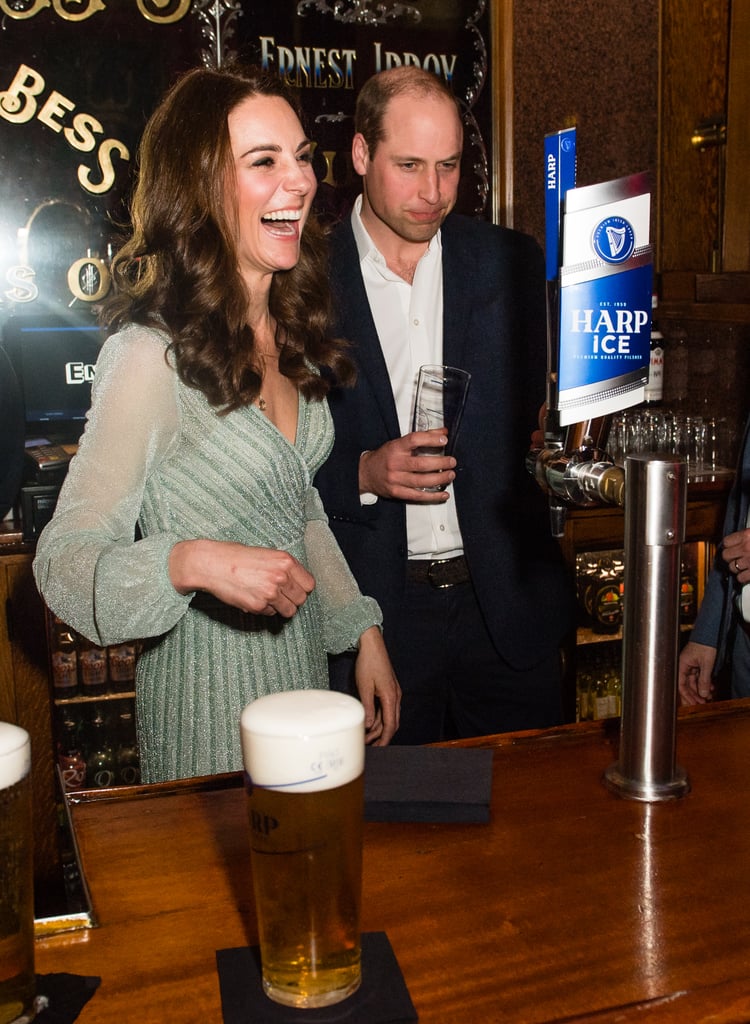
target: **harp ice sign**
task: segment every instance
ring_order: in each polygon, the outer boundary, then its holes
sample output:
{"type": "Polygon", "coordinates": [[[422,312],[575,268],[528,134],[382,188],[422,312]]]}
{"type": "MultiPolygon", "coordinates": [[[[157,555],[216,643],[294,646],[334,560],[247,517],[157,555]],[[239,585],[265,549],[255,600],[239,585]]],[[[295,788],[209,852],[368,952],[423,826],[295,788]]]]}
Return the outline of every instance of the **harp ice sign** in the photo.
{"type": "Polygon", "coordinates": [[[565,193],[562,229],[562,260],[560,270],[558,400],[559,421],[562,426],[594,417],[604,416],[643,401],[650,356],[650,317],[653,276],[652,249],[649,243],[650,196],[648,175],[639,174],[592,186],[570,189],[565,193]]]}

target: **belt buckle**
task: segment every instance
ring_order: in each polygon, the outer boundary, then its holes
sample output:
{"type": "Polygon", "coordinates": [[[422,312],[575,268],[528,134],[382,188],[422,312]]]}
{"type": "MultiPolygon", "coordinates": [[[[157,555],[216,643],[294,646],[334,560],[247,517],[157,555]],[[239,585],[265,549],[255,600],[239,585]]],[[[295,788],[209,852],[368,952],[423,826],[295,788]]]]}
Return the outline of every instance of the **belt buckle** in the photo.
{"type": "Polygon", "coordinates": [[[436,589],[447,589],[454,585],[452,582],[439,583],[434,580],[432,574],[435,567],[447,564],[452,559],[447,559],[434,560],[429,563],[427,574],[428,582],[436,589]]]}

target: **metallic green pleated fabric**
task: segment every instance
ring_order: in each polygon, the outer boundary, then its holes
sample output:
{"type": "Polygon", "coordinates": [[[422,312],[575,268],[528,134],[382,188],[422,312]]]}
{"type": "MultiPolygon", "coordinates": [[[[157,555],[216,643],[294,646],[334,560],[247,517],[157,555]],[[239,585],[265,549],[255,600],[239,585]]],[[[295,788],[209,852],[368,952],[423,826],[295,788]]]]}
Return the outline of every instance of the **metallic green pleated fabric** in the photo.
{"type": "Polygon", "coordinates": [[[312,477],[332,446],[332,425],[327,403],[300,401],[297,437],[292,446],[255,405],[219,417],[199,392],[183,385],[165,359],[166,336],[134,325],[107,340],[99,357],[88,423],[59,499],[55,515],[39,539],[34,570],[41,593],[54,612],[90,640],[103,645],[148,637],[137,668],[136,698],[143,781],[158,781],[241,769],[239,718],[242,707],[257,696],[286,689],[328,687],[326,653],[353,648],[364,629],[382,621],[377,603],[361,595],[328,526],[312,477]],[[250,615],[199,595],[180,596],[173,588],[167,570],[170,549],[177,541],[203,537],[287,550],[314,574],[317,588],[291,620],[250,615]],[[136,520],[142,536],[133,539],[136,520]]]}

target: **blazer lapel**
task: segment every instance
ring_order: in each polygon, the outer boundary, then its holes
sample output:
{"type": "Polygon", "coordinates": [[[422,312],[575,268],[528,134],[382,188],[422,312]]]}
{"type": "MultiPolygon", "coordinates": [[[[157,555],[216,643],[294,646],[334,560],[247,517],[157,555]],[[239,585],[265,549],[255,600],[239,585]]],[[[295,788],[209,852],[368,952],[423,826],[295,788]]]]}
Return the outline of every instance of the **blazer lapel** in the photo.
{"type": "Polygon", "coordinates": [[[746,423],[736,472],[737,504],[737,513],[735,525],[736,530],[744,529],[747,525],[748,512],[750,507],[750,416],[746,423]]]}
{"type": "Polygon", "coordinates": [[[348,219],[336,228],[332,250],[333,285],[337,296],[337,327],[340,333],[353,344],[361,387],[364,382],[370,388],[382,417],[388,434],[393,438],[401,436],[398,417],[389,376],[369,304],[360,269],[359,258],[350,224],[348,219]]]}
{"type": "Polygon", "coordinates": [[[443,303],[443,359],[444,363],[462,368],[464,364],[464,352],[470,328],[473,287],[475,279],[471,255],[463,251],[460,242],[460,237],[453,228],[449,217],[442,229],[443,303]]]}

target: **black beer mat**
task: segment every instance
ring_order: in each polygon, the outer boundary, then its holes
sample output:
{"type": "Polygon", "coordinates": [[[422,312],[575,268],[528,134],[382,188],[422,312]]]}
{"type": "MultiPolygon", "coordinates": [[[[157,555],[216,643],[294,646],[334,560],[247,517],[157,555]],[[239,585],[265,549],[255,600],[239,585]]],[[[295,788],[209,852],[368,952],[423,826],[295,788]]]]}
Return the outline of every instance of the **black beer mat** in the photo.
{"type": "Polygon", "coordinates": [[[78,1017],[84,1006],[94,994],[100,983],[101,978],[93,976],[80,976],[68,973],[53,973],[49,974],[36,975],[37,1015],[34,1019],[34,1024],[72,1024],[78,1017]]]}
{"type": "Polygon", "coordinates": [[[365,820],[375,822],[486,823],[490,820],[493,753],[491,749],[394,745],[383,747],[367,747],[366,752],[364,785],[365,799],[365,820]]]}
{"type": "Polygon", "coordinates": [[[255,946],[218,950],[216,954],[224,1024],[358,1024],[407,1024],[418,1019],[400,968],[387,936],[383,931],[362,934],[362,983],[360,988],[344,1001],[325,1008],[298,1009],[281,1005],[269,999],[262,990],[259,948],[255,946]]]}

